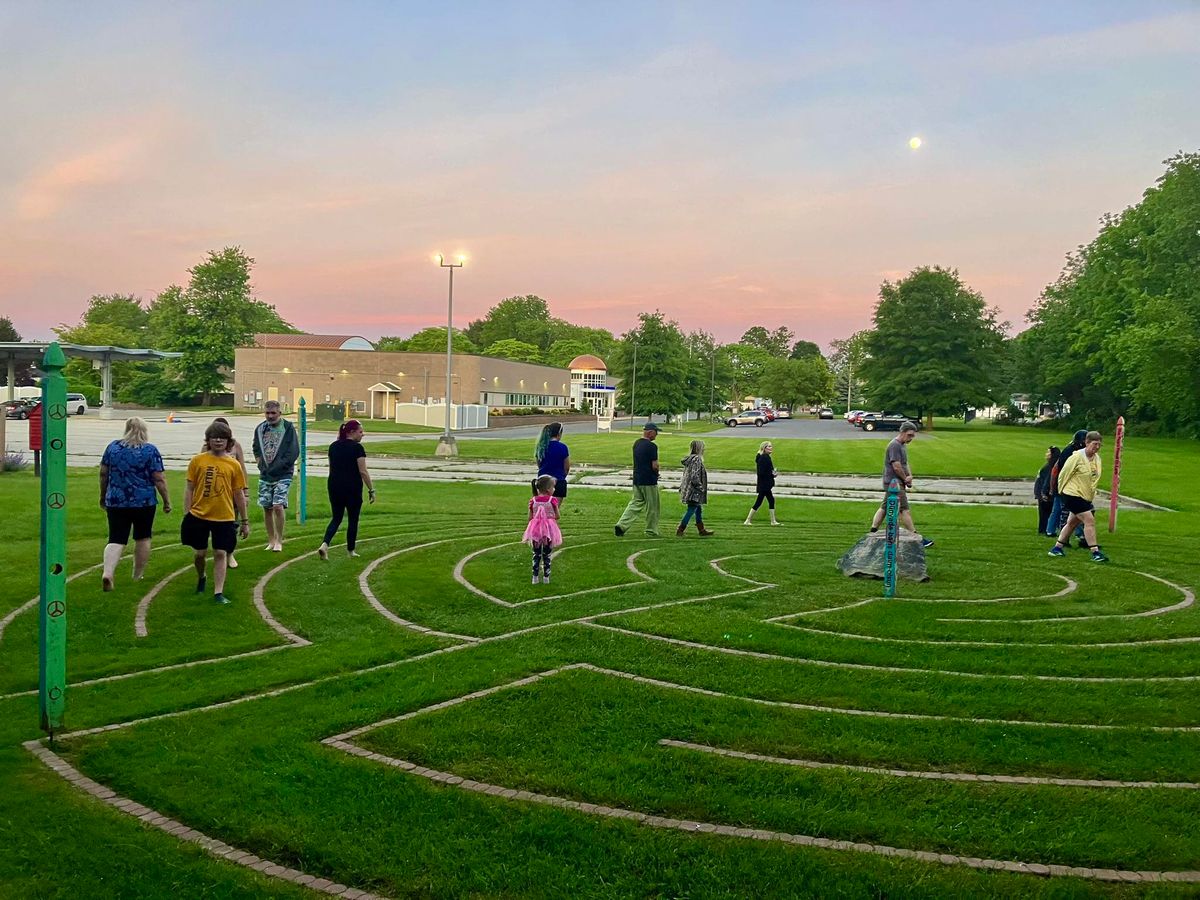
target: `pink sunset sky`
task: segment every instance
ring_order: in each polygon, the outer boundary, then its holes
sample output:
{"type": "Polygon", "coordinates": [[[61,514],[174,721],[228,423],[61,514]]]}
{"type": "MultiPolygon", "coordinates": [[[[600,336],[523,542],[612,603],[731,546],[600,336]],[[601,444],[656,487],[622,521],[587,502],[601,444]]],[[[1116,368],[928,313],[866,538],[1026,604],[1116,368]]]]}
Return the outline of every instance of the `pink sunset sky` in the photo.
{"type": "Polygon", "coordinates": [[[880,282],[925,264],[952,266],[1016,327],[1073,248],[1094,238],[1100,216],[1135,203],[1174,151],[1200,149],[1200,8],[1188,2],[1096,2],[965,4],[934,3],[770,4],[453,4],[436,9],[402,4],[10,4],[0,7],[0,113],[8,125],[0,156],[0,307],[26,338],[45,338],[58,323],[76,323],[92,294],[131,292],[147,302],[211,250],[237,244],[256,260],[254,291],[296,326],[312,332],[403,335],[444,322],[446,277],[430,259],[437,250],[470,256],[456,283],[456,324],[464,325],[506,296],[537,293],[561,318],[622,332],[644,311],[660,309],[682,325],[734,341],[749,325],[785,326],[822,345],[868,326],[880,282]]]}

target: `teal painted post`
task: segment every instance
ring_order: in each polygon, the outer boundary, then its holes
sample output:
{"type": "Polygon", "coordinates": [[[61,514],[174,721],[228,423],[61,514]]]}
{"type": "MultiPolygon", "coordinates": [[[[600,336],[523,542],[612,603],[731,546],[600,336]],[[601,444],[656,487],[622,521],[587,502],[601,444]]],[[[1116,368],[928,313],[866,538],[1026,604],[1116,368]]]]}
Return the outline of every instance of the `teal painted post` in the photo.
{"type": "Polygon", "coordinates": [[[299,400],[298,412],[299,424],[298,433],[300,449],[299,465],[300,471],[299,503],[297,513],[297,519],[300,524],[305,524],[307,519],[307,419],[306,398],[302,397],[299,400]]]}
{"type": "Polygon", "coordinates": [[[45,375],[42,381],[43,446],[44,456],[41,474],[41,520],[39,618],[39,699],[40,727],[52,737],[56,730],[62,730],[66,687],[66,656],[67,604],[66,545],[67,524],[66,501],[66,380],[62,373],[67,359],[55,341],[47,347],[42,364],[45,375]]]}
{"type": "Polygon", "coordinates": [[[886,502],[886,517],[884,567],[884,597],[891,598],[895,596],[897,576],[896,567],[896,552],[898,536],[898,519],[899,493],[897,481],[893,479],[889,484],[886,502]]]}

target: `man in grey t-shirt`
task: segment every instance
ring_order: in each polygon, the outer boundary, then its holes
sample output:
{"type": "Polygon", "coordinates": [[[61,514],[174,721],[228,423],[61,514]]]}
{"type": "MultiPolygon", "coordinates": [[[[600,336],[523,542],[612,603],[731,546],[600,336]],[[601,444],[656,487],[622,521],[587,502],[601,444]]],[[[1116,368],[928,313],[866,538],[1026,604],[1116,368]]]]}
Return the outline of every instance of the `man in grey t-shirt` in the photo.
{"type": "MultiPolygon", "coordinates": [[[[883,474],[884,500],[874,516],[870,530],[876,533],[886,514],[886,496],[889,486],[895,481],[899,490],[899,515],[902,526],[911,533],[916,533],[907,496],[907,489],[912,486],[912,475],[908,465],[907,446],[915,437],[917,430],[915,424],[906,421],[901,426],[899,435],[888,444],[885,453],[883,474]]],[[[932,547],[934,540],[922,537],[923,547],[932,547]]]]}

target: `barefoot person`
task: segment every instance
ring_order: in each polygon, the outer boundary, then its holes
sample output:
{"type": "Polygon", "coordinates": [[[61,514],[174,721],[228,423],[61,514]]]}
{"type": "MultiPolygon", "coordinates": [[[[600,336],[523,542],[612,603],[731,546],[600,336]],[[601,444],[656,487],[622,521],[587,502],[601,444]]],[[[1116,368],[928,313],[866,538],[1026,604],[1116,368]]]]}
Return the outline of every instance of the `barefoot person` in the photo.
{"type": "Polygon", "coordinates": [[[285,517],[295,464],[299,457],[299,442],[295,427],[282,416],[279,401],[269,400],[264,405],[264,421],[254,429],[252,450],[260,473],[258,496],[260,505],[263,509],[268,539],[266,549],[278,552],[282,550],[285,517]]]}
{"type": "Polygon", "coordinates": [[[105,450],[99,467],[100,507],[106,511],[108,522],[108,542],[103,553],[102,590],[113,591],[115,569],[128,542],[131,530],[135,544],[133,559],[133,579],[141,580],[151,551],[152,534],[158,496],[162,497],[164,513],[171,513],[171,506],[160,452],[148,439],[147,425],[140,417],[127,418],[123,438],[110,443],[105,450]]]}
{"type": "Polygon", "coordinates": [[[646,534],[655,537],[660,536],[658,529],[660,512],[658,448],[654,442],[658,433],[658,426],[649,421],[643,428],[643,436],[633,444],[633,491],[631,499],[614,528],[616,536],[623,536],[636,518],[644,509],[646,516],[646,534]]]}
{"type": "MultiPolygon", "coordinates": [[[[917,429],[914,423],[906,421],[901,425],[899,435],[890,442],[886,448],[883,473],[883,482],[885,494],[884,501],[874,515],[870,531],[876,533],[886,514],[887,492],[893,480],[899,484],[899,516],[902,526],[911,533],[916,533],[907,496],[907,489],[912,487],[913,479],[908,465],[907,446],[915,438],[917,429]]],[[[922,546],[927,548],[933,545],[934,540],[922,537],[922,546]]]]}
{"type": "Polygon", "coordinates": [[[229,426],[215,421],[206,428],[205,437],[209,450],[194,457],[188,466],[185,499],[185,514],[181,527],[181,543],[194,549],[194,563],[198,577],[196,592],[203,593],[206,588],[206,557],[210,539],[214,555],[214,599],[222,605],[231,602],[224,594],[228,557],[235,550],[239,534],[245,539],[250,533],[244,489],[245,483],[241,467],[225,450],[232,436],[229,426]]]}
{"type": "Polygon", "coordinates": [[[1083,450],[1072,453],[1058,473],[1058,485],[1063,507],[1068,513],[1068,517],[1048,555],[1058,557],[1065,556],[1063,549],[1077,524],[1082,524],[1087,545],[1091,548],[1092,561],[1100,563],[1107,562],[1108,558],[1101,550],[1097,542],[1093,502],[1101,471],[1099,451],[1102,439],[1099,432],[1091,431],[1086,434],[1083,450]]]}
{"type": "Polygon", "coordinates": [[[362,489],[366,484],[370,504],[375,503],[376,495],[366,461],[366,452],[361,443],[365,431],[359,421],[352,419],[345,422],[339,427],[338,438],[330,444],[328,451],[329,467],[327,486],[332,515],[317,554],[326,561],[330,544],[340,527],[344,516],[348,517],[347,534],[347,550],[350,557],[359,556],[355,551],[359,518],[363,502],[362,489]]]}

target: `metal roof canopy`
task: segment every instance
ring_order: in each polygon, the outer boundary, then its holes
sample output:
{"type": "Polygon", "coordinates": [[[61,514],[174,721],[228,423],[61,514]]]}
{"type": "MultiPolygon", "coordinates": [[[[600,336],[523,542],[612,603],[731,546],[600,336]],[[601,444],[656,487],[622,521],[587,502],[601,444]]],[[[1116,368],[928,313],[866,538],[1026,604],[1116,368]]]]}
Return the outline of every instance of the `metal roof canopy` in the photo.
{"type": "MultiPolygon", "coordinates": [[[[60,342],[59,346],[67,357],[88,359],[101,365],[101,402],[100,417],[106,419],[114,418],[112,390],[112,363],[159,360],[183,357],[182,353],[165,351],[98,345],[81,345],[60,342]]],[[[0,342],[0,358],[7,361],[7,399],[14,398],[16,366],[19,362],[40,364],[47,348],[51,342],[0,342]]]]}

